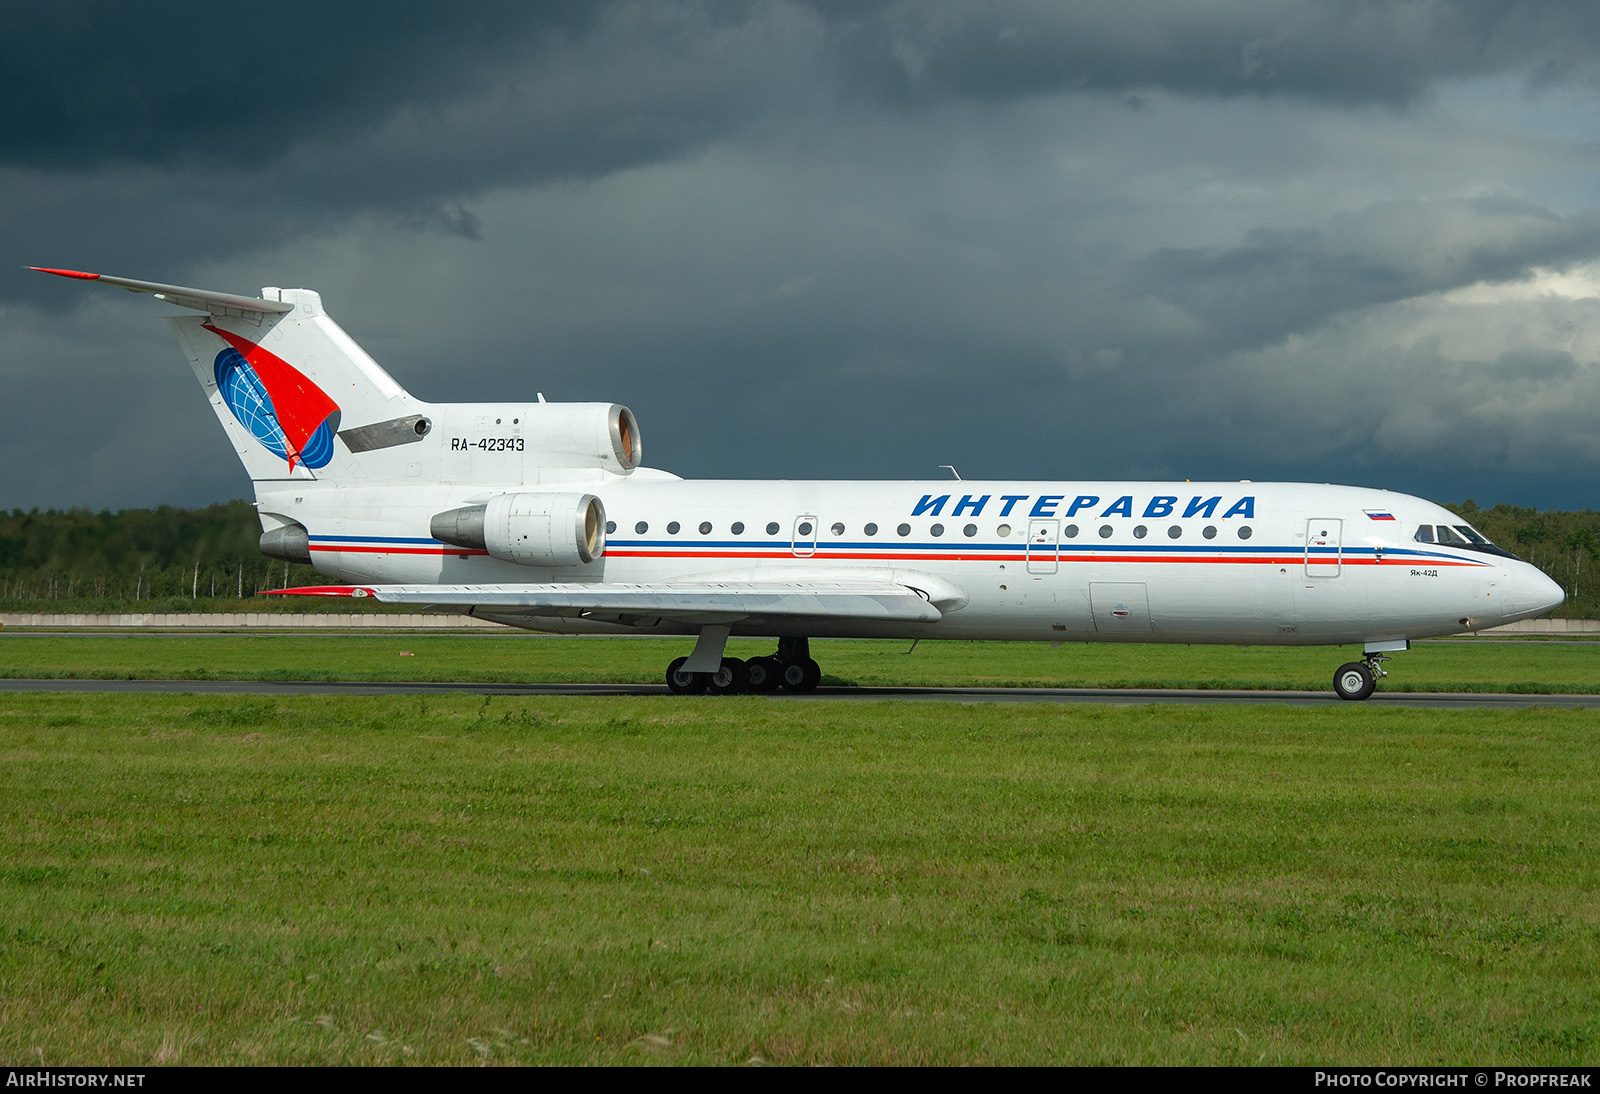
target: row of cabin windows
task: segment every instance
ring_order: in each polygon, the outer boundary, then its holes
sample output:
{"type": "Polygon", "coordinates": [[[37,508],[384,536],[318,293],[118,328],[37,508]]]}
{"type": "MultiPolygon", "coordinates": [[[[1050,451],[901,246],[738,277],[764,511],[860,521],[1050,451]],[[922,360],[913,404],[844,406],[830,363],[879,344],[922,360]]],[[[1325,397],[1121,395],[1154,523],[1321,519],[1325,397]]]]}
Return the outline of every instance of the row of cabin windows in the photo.
{"type": "MultiPolygon", "coordinates": [[[[815,530],[810,521],[803,521],[796,528],[796,537],[811,537],[815,530]]],[[[1082,531],[1077,524],[1069,524],[1061,531],[1065,539],[1076,539],[1082,531]]],[[[1166,529],[1168,538],[1176,540],[1183,536],[1184,526],[1173,524],[1166,529]]],[[[943,524],[935,523],[928,527],[928,534],[935,538],[943,537],[946,530],[943,524]]],[[[1138,525],[1131,530],[1135,539],[1146,539],[1150,531],[1147,525],[1138,525]]],[[[962,527],[961,534],[969,539],[978,535],[978,525],[969,523],[962,527]]],[[[874,537],[880,532],[877,523],[866,523],[861,530],[865,536],[874,537]]],[[[1206,525],[1200,534],[1207,540],[1216,538],[1219,529],[1213,525],[1206,525]]],[[[1012,535],[1012,527],[1007,523],[996,527],[996,536],[1003,539],[1012,535]]],[[[1247,525],[1238,527],[1237,533],[1239,540],[1249,540],[1253,534],[1253,529],[1247,525]]],[[[1110,538],[1115,532],[1112,524],[1099,525],[1098,534],[1101,538],[1110,538]]],[[[895,533],[901,537],[908,537],[912,531],[911,524],[903,523],[896,526],[895,533]]],[[[835,522],[829,530],[834,537],[845,535],[846,527],[842,522],[835,522]]],[[[746,525],[742,522],[734,522],[729,529],[732,535],[743,535],[746,525]]],[[[667,523],[666,530],[669,535],[677,535],[682,530],[679,521],[667,523]]],[[[646,534],[650,528],[647,521],[638,521],[633,528],[636,534],[646,534]]],[[[766,525],[767,536],[777,536],[780,530],[780,523],[771,522],[766,525]]],[[[713,530],[712,522],[701,522],[698,527],[700,535],[710,535],[713,530]]],[[[615,533],[617,526],[615,521],[608,521],[606,528],[608,534],[615,533]]]]}

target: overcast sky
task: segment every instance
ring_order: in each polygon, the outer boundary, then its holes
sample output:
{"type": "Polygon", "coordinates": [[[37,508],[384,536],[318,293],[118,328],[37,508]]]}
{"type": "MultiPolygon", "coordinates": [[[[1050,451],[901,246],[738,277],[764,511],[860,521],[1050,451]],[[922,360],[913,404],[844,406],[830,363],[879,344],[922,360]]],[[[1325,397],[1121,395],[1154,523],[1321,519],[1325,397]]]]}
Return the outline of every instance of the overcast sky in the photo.
{"type": "Polygon", "coordinates": [[[414,394],[430,400],[555,399],[622,401],[640,417],[648,463],[692,477],[941,477],[951,463],[966,477],[1302,479],[1385,486],[1438,499],[1600,508],[1600,5],[1588,0],[1339,3],[1254,0],[1061,2],[418,4],[69,4],[12,8],[0,47],[0,320],[0,507],[193,505],[249,495],[249,485],[152,300],[23,272],[22,265],[62,266],[255,295],[264,284],[318,288],[330,313],[414,394]]]}

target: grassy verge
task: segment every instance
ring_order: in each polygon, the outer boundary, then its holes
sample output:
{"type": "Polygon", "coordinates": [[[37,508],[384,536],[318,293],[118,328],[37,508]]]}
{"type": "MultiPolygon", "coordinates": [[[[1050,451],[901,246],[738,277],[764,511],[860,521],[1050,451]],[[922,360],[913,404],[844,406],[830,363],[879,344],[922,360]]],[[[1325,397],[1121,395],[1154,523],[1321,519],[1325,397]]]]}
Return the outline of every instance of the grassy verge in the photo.
{"type": "Polygon", "coordinates": [[[1410,1063],[1595,1064],[1600,1058],[1600,906],[1594,840],[1600,828],[1600,739],[1592,712],[1246,709],[774,704],[755,699],[226,698],[182,696],[4,695],[0,707],[0,1055],[13,1063],[987,1063],[1410,1063]]]}
{"type": "MultiPolygon", "coordinates": [[[[668,661],[689,651],[690,639],[554,638],[514,633],[465,636],[429,634],[86,635],[62,637],[0,631],[0,676],[38,678],[98,678],[657,683],[668,661]]],[[[1298,648],[1076,644],[1055,649],[1039,644],[926,641],[907,655],[908,642],[838,640],[812,644],[828,683],[864,686],[1030,686],[1289,689],[1326,691],[1339,663],[1360,657],[1360,648],[1298,648]]],[[[1393,658],[1383,690],[1581,693],[1600,693],[1600,643],[1500,642],[1425,643],[1393,658]]],[[[771,651],[771,643],[731,642],[729,651],[742,657],[771,651]]]]}

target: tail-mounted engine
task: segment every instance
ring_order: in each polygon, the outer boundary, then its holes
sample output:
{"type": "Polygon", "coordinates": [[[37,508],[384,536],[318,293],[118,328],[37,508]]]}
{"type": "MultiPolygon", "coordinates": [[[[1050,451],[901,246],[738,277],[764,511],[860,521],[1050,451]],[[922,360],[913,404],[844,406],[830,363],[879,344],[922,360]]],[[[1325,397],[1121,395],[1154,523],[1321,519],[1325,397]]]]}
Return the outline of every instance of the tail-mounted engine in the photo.
{"type": "MultiPolygon", "coordinates": [[[[639,465],[642,449],[638,422],[626,406],[602,403],[535,403],[514,408],[520,429],[518,435],[526,438],[527,449],[541,467],[597,467],[625,473],[639,465]]],[[[511,415],[497,414],[497,421],[511,415]]]]}
{"type": "Polygon", "coordinates": [[[517,493],[497,496],[485,504],[454,509],[435,515],[430,522],[430,535],[444,543],[485,551],[493,557],[526,566],[553,567],[579,566],[593,561],[604,553],[606,517],[602,503],[595,495],[572,493],[517,493]]]}

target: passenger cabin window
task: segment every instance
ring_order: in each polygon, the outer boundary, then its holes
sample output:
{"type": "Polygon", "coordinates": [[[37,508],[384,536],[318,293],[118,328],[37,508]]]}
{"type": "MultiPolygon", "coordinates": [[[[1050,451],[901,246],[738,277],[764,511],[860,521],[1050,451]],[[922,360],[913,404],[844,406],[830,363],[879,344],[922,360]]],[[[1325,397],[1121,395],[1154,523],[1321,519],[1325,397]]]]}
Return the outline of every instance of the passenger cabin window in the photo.
{"type": "Polygon", "coordinates": [[[676,535],[680,530],[680,523],[676,521],[671,521],[667,527],[667,531],[669,534],[676,535]]]}
{"type": "Polygon", "coordinates": [[[863,532],[868,536],[871,537],[876,535],[878,531],[878,526],[874,523],[869,523],[864,526],[863,532]]]}
{"type": "Polygon", "coordinates": [[[745,529],[743,522],[734,522],[731,527],[731,532],[735,535],[742,535],[745,529]]]}
{"type": "Polygon", "coordinates": [[[645,534],[648,530],[648,523],[644,521],[640,521],[636,523],[635,528],[636,534],[645,534]]]}
{"type": "Polygon", "coordinates": [[[1113,534],[1113,527],[1110,525],[1103,525],[1099,528],[1098,533],[1101,538],[1110,538],[1113,534]]]}
{"type": "Polygon", "coordinates": [[[766,533],[769,535],[776,535],[779,530],[779,525],[775,522],[770,522],[766,527],[766,533]]]}

